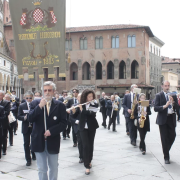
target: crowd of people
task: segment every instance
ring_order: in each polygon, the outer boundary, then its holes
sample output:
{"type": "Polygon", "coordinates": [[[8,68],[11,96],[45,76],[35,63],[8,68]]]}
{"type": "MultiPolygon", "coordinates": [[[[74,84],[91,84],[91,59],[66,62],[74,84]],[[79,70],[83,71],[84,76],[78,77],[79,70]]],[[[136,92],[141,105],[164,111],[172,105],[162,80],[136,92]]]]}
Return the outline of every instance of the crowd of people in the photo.
{"type": "MultiPolygon", "coordinates": [[[[138,93],[139,89],[136,84],[131,85],[130,90],[126,90],[123,100],[119,97],[117,92],[114,92],[112,96],[107,96],[103,91],[102,96],[98,101],[93,90],[87,89],[80,93],[78,89],[73,89],[72,92],[73,95],[69,94],[67,90],[63,90],[61,98],[56,90],[56,86],[53,82],[49,81],[44,83],[43,88],[43,94],[39,91],[32,93],[30,90],[25,93],[24,98],[21,102],[16,96],[16,92],[14,91],[6,94],[2,91],[0,91],[0,157],[7,154],[7,140],[9,137],[9,145],[13,147],[13,136],[18,134],[16,132],[18,125],[17,120],[22,121],[22,129],[26,166],[31,166],[32,160],[37,160],[39,179],[44,180],[48,179],[47,174],[49,166],[49,180],[56,180],[58,176],[58,156],[60,148],[61,133],[63,140],[69,139],[71,136],[70,132],[72,132],[73,147],[78,147],[79,155],[79,163],[84,163],[85,170],[85,174],[89,176],[92,163],[96,131],[99,126],[96,118],[96,114],[99,109],[102,114],[102,126],[106,129],[110,130],[112,124],[112,131],[117,133],[116,125],[120,124],[120,111],[122,106],[126,124],[126,132],[130,139],[131,146],[136,146],[137,133],[139,130],[140,140],[139,148],[144,156],[146,153],[146,149],[145,138],[148,131],[150,131],[150,120],[151,110],[149,100],[146,99],[146,94],[142,93],[138,93]]],[[[165,164],[170,164],[170,157],[169,152],[172,146],[176,136],[175,128],[177,119],[179,122],[179,108],[180,96],[169,92],[170,84],[167,80],[162,83],[162,92],[158,93],[156,96],[154,104],[154,111],[158,112],[156,122],[159,126],[160,133],[165,164]]]]}

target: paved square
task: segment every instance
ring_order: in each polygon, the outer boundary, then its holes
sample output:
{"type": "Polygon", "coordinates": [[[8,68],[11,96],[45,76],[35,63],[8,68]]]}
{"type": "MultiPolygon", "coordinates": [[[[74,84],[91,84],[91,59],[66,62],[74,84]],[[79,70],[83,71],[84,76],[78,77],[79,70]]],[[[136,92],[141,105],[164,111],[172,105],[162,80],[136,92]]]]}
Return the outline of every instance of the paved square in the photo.
{"type": "MultiPolygon", "coordinates": [[[[59,156],[59,180],[108,180],[162,180],[180,180],[180,128],[178,123],[177,126],[177,136],[170,153],[171,157],[171,165],[165,165],[164,162],[160,138],[159,129],[155,123],[156,117],[156,113],[152,110],[153,114],[150,116],[151,128],[151,132],[147,133],[146,141],[147,149],[146,155],[142,155],[138,147],[133,147],[130,143],[129,137],[126,135],[125,128],[125,121],[121,109],[120,116],[121,125],[117,125],[117,132],[108,131],[101,126],[102,122],[102,118],[101,113],[97,112],[97,117],[100,127],[97,131],[95,140],[94,155],[93,162],[92,160],[93,167],[89,176],[84,175],[85,170],[84,166],[78,163],[79,160],[78,155],[78,149],[73,147],[72,138],[65,140],[61,140],[61,148],[59,156]]],[[[23,136],[21,133],[21,122],[19,122],[18,136],[14,136],[14,146],[8,146],[7,155],[2,157],[0,161],[0,180],[38,180],[38,173],[35,160],[29,168],[25,166],[26,162],[24,157],[23,140],[23,136]]],[[[139,135],[138,137],[137,146],[139,143],[139,135]]]]}

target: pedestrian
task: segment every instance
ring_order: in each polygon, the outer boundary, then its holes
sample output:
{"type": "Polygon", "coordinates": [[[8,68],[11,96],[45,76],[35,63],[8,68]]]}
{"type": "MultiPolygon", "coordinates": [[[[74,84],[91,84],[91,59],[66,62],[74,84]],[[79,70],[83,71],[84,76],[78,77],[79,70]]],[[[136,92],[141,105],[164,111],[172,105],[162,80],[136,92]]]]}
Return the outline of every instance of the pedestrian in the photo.
{"type": "Polygon", "coordinates": [[[39,180],[46,180],[48,179],[47,175],[48,169],[49,166],[49,180],[57,180],[58,178],[58,156],[60,148],[60,132],[62,132],[65,128],[67,124],[66,117],[66,110],[65,106],[62,102],[58,101],[56,101],[53,97],[56,87],[54,83],[50,81],[48,81],[43,84],[44,98],[35,100],[31,102],[30,107],[30,111],[28,121],[33,124],[33,128],[31,136],[31,151],[35,152],[36,157],[37,161],[38,172],[39,176],[39,180]],[[44,118],[46,118],[46,121],[44,121],[44,118]],[[45,112],[45,117],[44,114],[44,110],[45,112]],[[44,123],[46,123],[46,127],[45,125],[44,123]]]}

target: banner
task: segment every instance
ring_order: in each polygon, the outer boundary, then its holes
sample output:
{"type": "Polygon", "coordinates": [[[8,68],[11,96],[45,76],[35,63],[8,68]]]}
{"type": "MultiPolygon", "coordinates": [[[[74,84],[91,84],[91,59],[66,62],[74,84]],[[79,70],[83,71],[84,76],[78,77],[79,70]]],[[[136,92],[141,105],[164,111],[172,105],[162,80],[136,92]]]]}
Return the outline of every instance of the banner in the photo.
{"type": "Polygon", "coordinates": [[[59,77],[65,77],[65,14],[65,0],[9,0],[12,23],[15,45],[19,78],[23,78],[23,69],[28,69],[29,78],[34,78],[34,69],[38,68],[39,75],[40,79],[44,77],[43,68],[48,68],[48,77],[51,78],[55,77],[54,68],[59,67],[59,77]]]}

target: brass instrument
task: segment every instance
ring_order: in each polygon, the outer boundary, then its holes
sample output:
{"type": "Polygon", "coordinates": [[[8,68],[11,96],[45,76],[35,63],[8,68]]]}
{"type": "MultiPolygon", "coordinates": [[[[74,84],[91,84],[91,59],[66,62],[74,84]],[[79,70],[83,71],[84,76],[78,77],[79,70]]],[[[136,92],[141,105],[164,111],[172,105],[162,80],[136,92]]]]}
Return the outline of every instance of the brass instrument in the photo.
{"type": "Polygon", "coordinates": [[[15,94],[14,96],[8,89],[7,92],[11,97],[12,102],[16,102],[15,98],[15,94]]]}
{"type": "Polygon", "coordinates": [[[139,88],[134,88],[133,93],[135,93],[134,100],[133,98],[132,110],[131,114],[130,119],[134,119],[134,113],[135,107],[137,103],[137,94],[140,94],[141,93],[141,89],[139,88]]]}
{"type": "Polygon", "coordinates": [[[137,100],[136,101],[137,97],[137,93],[136,92],[133,100],[132,109],[132,110],[131,114],[130,119],[134,119],[134,113],[135,107],[137,100]]]}
{"type": "Polygon", "coordinates": [[[146,119],[146,116],[144,114],[145,110],[144,112],[144,107],[146,106],[141,106],[141,115],[139,125],[141,129],[142,127],[143,129],[144,125],[146,119]]]}
{"type": "Polygon", "coordinates": [[[65,104],[67,104],[68,100],[72,98],[72,95],[70,94],[66,97],[65,98],[63,102],[65,104]]]}
{"type": "Polygon", "coordinates": [[[113,111],[118,111],[118,103],[116,99],[112,106],[111,119],[113,115],[113,111]]]}

